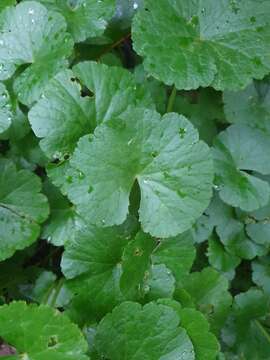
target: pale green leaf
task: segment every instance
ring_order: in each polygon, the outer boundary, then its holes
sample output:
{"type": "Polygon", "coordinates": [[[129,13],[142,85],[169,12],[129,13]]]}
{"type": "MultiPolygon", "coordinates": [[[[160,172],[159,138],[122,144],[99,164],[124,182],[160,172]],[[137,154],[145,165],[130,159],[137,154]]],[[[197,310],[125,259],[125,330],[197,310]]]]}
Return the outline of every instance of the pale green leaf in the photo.
{"type": "MultiPolygon", "coordinates": [[[[71,54],[73,43],[70,36],[66,31],[66,24],[64,18],[59,14],[47,11],[45,7],[34,1],[27,1],[17,5],[16,7],[10,7],[2,11],[0,21],[1,25],[0,46],[0,77],[6,78],[6,68],[13,68],[13,73],[16,67],[25,64],[31,64],[15,79],[14,88],[21,102],[29,105],[39,98],[49,79],[53,77],[60,69],[67,66],[66,58],[71,54]]],[[[8,73],[9,77],[12,75],[12,71],[8,73]]]]}
{"type": "Polygon", "coordinates": [[[168,306],[150,303],[142,307],[140,304],[131,302],[124,302],[116,308],[102,320],[98,326],[95,342],[98,351],[101,356],[115,360],[157,360],[174,360],[176,359],[191,360],[195,359],[194,349],[190,340],[185,330],[179,326],[179,319],[176,312],[168,306]]]}
{"type": "Polygon", "coordinates": [[[149,73],[169,85],[175,84],[178,89],[195,89],[201,86],[205,87],[210,85],[217,89],[240,89],[244,87],[254,78],[261,78],[268,73],[270,68],[269,63],[270,53],[268,44],[270,40],[270,23],[269,19],[270,7],[269,1],[261,0],[256,1],[250,0],[241,1],[237,0],[222,0],[218,1],[210,0],[201,1],[197,0],[192,1],[188,0],[179,1],[171,0],[145,0],[143,9],[138,12],[134,19],[132,30],[135,51],[144,58],[144,66],[149,73]]]}
{"type": "Polygon", "coordinates": [[[94,135],[86,136],[81,139],[71,161],[72,166],[81,174],[80,179],[67,190],[70,200],[76,204],[78,212],[89,221],[101,226],[107,226],[123,223],[128,213],[129,196],[136,179],[142,192],[139,213],[143,230],[155,236],[167,237],[176,235],[189,229],[206,208],[210,200],[213,174],[212,162],[208,147],[198,139],[198,133],[185,118],[172,113],[161,118],[159,114],[150,110],[130,108],[118,118],[111,120],[96,128],[94,135]],[[83,196],[78,197],[78,188],[88,189],[83,196]]]}
{"type": "Polygon", "coordinates": [[[16,250],[22,249],[30,245],[37,240],[40,232],[40,224],[47,218],[49,211],[47,199],[43,194],[40,194],[41,186],[40,179],[34,174],[26,170],[17,170],[14,164],[10,160],[0,159],[0,260],[3,260],[13,255],[16,250]]]}
{"type": "Polygon", "coordinates": [[[14,359],[41,360],[49,359],[52,360],[87,360],[89,356],[86,356],[87,348],[87,344],[78,327],[72,323],[66,316],[57,311],[47,306],[27,305],[23,302],[15,302],[0,307],[0,337],[15,348],[18,354],[14,359]]]}
{"type": "Polygon", "coordinates": [[[221,199],[228,204],[246,211],[253,211],[267,204],[269,199],[270,191],[269,183],[256,176],[256,172],[265,175],[270,173],[270,164],[268,160],[270,156],[270,137],[258,129],[254,129],[245,125],[232,125],[223,132],[219,134],[214,143],[213,153],[216,175],[216,183],[221,199]]]}
{"type": "Polygon", "coordinates": [[[41,0],[39,1],[50,10],[60,12],[64,17],[68,26],[68,30],[72,35],[76,43],[77,42],[81,42],[90,37],[94,37],[102,35],[107,26],[108,22],[114,13],[115,5],[115,0],[104,0],[100,1],[94,0],[41,0]]]}

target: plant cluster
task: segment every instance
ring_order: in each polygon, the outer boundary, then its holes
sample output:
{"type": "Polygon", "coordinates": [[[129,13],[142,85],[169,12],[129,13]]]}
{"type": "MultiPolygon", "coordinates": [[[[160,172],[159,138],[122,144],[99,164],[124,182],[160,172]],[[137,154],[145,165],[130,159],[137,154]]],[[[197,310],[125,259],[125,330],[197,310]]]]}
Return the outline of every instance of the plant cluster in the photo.
{"type": "Polygon", "coordinates": [[[270,2],[266,0],[42,0],[32,1],[1,0],[0,5],[0,359],[35,360],[270,360],[270,20],[270,2]]]}

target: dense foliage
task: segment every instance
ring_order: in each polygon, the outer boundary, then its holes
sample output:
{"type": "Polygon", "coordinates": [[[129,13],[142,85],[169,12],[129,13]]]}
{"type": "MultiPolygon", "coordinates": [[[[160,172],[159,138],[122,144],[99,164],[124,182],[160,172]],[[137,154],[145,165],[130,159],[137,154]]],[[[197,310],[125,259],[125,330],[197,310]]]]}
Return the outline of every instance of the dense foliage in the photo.
{"type": "Polygon", "coordinates": [[[43,0],[31,1],[1,0],[0,5],[0,359],[48,360],[270,360],[270,76],[270,2],[266,0],[43,0]]]}

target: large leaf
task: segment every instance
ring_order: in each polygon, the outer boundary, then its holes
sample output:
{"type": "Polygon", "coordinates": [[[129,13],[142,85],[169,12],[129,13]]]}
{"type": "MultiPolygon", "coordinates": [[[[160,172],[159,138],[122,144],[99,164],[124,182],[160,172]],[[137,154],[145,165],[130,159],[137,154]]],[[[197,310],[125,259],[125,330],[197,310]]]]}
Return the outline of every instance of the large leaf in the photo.
{"type": "Polygon", "coordinates": [[[24,64],[32,64],[26,69],[15,79],[14,88],[21,102],[29,104],[38,99],[49,79],[53,77],[59,70],[67,65],[66,57],[71,54],[73,43],[70,36],[66,31],[66,24],[64,18],[59,14],[47,11],[45,7],[34,1],[27,1],[17,5],[16,7],[9,7],[2,12],[0,21],[1,25],[0,46],[0,62],[1,66],[0,77],[5,78],[10,77],[17,67],[24,64]],[[5,69],[11,67],[13,71],[6,74],[5,69]]]}
{"type": "Polygon", "coordinates": [[[76,235],[74,239],[66,244],[61,266],[64,274],[70,280],[68,284],[73,293],[76,294],[73,301],[75,308],[78,307],[79,311],[84,310],[88,317],[99,317],[112,310],[113,307],[124,299],[120,289],[120,279],[122,272],[121,260],[124,247],[128,242],[131,234],[123,228],[109,228],[103,229],[92,227],[88,227],[80,230],[76,235]]]}
{"type": "Polygon", "coordinates": [[[98,326],[95,343],[99,353],[102,357],[114,360],[136,360],[145,359],[149,360],[162,359],[180,359],[191,360],[195,359],[195,355],[192,343],[189,338],[185,330],[179,326],[180,322],[176,312],[168,306],[152,303],[148,304],[143,307],[140,304],[131,302],[124,302],[116,308],[102,320],[98,326]]]}
{"type": "Polygon", "coordinates": [[[122,113],[130,105],[144,104],[145,106],[151,105],[151,98],[141,85],[136,85],[134,78],[127,70],[115,67],[111,67],[93,62],[84,62],[77,65],[73,68],[74,72],[67,70],[57,74],[53,80],[49,83],[44,92],[43,96],[31,110],[29,113],[29,120],[36,136],[42,138],[41,143],[42,150],[49,156],[63,160],[68,155],[72,153],[75,146],[80,137],[93,131],[96,125],[122,113]],[[84,96],[85,86],[89,90],[87,94],[89,96],[84,96]],[[80,80],[80,85],[77,81],[76,76],[80,80]],[[94,96],[92,97],[89,91],[93,92],[94,96]]]}
{"type": "Polygon", "coordinates": [[[213,153],[216,173],[216,183],[219,190],[219,194],[222,200],[228,204],[242,209],[246,211],[253,211],[267,204],[269,199],[270,191],[269,184],[254,174],[256,172],[263,174],[270,174],[270,164],[268,160],[270,156],[270,137],[258,129],[254,129],[246,125],[232,125],[225,131],[219,134],[214,143],[213,153]]]}
{"type": "Polygon", "coordinates": [[[3,260],[13,255],[16,250],[25,248],[34,242],[38,238],[40,231],[40,224],[47,218],[49,211],[47,199],[43,194],[40,194],[41,186],[40,179],[34,174],[26,170],[17,170],[14,164],[10,160],[0,159],[0,260],[3,260]]]}
{"type": "Polygon", "coordinates": [[[89,221],[101,226],[107,226],[123,223],[128,213],[129,196],[136,179],[139,185],[141,193],[141,199],[139,212],[143,230],[155,236],[168,237],[181,233],[190,228],[208,205],[211,195],[211,187],[213,173],[211,157],[207,145],[199,141],[197,132],[185,118],[174,114],[167,114],[162,119],[158,113],[148,110],[130,108],[118,118],[112,120],[96,128],[94,135],[86,136],[80,139],[78,146],[71,161],[72,166],[76,169],[80,175],[74,184],[75,178],[67,192],[71,201],[77,205],[78,212],[89,221]],[[85,189],[83,196],[78,196],[78,188],[85,189]]]}
{"type": "Polygon", "coordinates": [[[200,86],[207,86],[211,85],[217,89],[241,89],[250,82],[252,78],[261,78],[269,72],[269,61],[270,53],[268,45],[270,38],[270,25],[269,21],[270,5],[268,1],[260,0],[255,2],[251,0],[242,1],[220,0],[193,1],[187,0],[182,1],[168,0],[145,0],[143,9],[136,15],[133,24],[133,38],[135,50],[145,58],[144,65],[148,72],[169,85],[174,84],[180,89],[194,89],[200,86]]]}
{"type": "Polygon", "coordinates": [[[101,1],[93,0],[40,0],[41,3],[51,10],[60,12],[65,18],[68,25],[68,30],[73,36],[75,42],[81,42],[90,37],[100,36],[106,28],[108,20],[113,16],[115,5],[115,0],[105,0],[101,1]]]}
{"type": "Polygon", "coordinates": [[[47,306],[27,305],[22,302],[14,302],[9,305],[0,306],[0,337],[15,348],[17,352],[16,356],[9,358],[12,359],[43,360],[47,359],[56,360],[87,360],[86,352],[88,347],[86,342],[76,325],[72,324],[70,320],[59,312],[47,306]]]}

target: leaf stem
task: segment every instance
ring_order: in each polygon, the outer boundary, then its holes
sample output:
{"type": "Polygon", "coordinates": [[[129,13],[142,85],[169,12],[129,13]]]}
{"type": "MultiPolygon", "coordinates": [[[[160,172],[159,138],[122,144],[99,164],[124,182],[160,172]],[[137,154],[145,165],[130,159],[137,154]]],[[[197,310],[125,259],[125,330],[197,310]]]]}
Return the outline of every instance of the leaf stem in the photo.
{"type": "Polygon", "coordinates": [[[52,302],[51,300],[50,305],[52,307],[56,307],[55,304],[56,306],[57,299],[64,283],[65,279],[64,277],[60,279],[59,278],[58,283],[55,288],[55,292],[52,298],[52,302]]]}
{"type": "Polygon", "coordinates": [[[175,86],[176,85],[174,85],[171,92],[168,102],[167,109],[167,113],[172,112],[174,106],[177,90],[175,86]]]}
{"type": "Polygon", "coordinates": [[[129,33],[125,35],[116,41],[112,44],[107,47],[103,52],[101,52],[96,60],[99,61],[103,55],[107,54],[108,53],[114,49],[114,48],[118,46],[123,42],[130,38],[131,36],[131,32],[129,32],[129,33]]]}
{"type": "Polygon", "coordinates": [[[268,341],[270,344],[270,334],[269,334],[258,320],[254,320],[254,322],[264,336],[268,341]]]}

